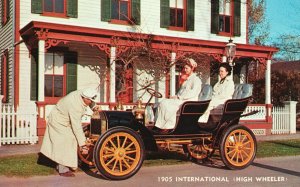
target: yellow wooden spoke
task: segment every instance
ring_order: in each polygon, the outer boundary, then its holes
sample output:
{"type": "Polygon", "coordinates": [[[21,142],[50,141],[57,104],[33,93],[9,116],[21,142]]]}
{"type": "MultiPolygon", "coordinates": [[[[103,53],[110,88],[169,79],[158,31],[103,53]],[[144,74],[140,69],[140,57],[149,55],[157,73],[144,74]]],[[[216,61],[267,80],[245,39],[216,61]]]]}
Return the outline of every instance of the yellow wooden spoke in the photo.
{"type": "Polygon", "coordinates": [[[122,148],[124,148],[125,144],[127,140],[127,136],[125,136],[125,138],[121,147],[122,148]]]}
{"type": "Polygon", "coordinates": [[[110,160],[110,161],[105,164],[107,166],[112,162],[117,159],[115,157],[110,160]]]}
{"type": "Polygon", "coordinates": [[[138,150],[133,150],[131,151],[126,151],[125,154],[127,154],[136,153],[137,151],[138,150]]]}
{"type": "Polygon", "coordinates": [[[102,158],[107,158],[112,157],[115,155],[113,154],[106,154],[102,156],[104,157],[102,158]]]}
{"type": "Polygon", "coordinates": [[[130,148],[134,143],[133,141],[132,143],[128,145],[125,149],[126,150],[130,148]]]}
{"type": "Polygon", "coordinates": [[[122,163],[121,159],[120,161],[119,159],[120,172],[123,172],[122,163]]]}
{"type": "Polygon", "coordinates": [[[131,156],[126,155],[125,158],[130,160],[135,161],[135,158],[129,157],[131,156]]]}
{"type": "Polygon", "coordinates": [[[120,137],[121,136],[117,135],[117,143],[118,149],[120,146],[120,137]]]}
{"type": "Polygon", "coordinates": [[[114,148],[117,149],[116,145],[111,141],[111,138],[109,141],[114,148]]]}

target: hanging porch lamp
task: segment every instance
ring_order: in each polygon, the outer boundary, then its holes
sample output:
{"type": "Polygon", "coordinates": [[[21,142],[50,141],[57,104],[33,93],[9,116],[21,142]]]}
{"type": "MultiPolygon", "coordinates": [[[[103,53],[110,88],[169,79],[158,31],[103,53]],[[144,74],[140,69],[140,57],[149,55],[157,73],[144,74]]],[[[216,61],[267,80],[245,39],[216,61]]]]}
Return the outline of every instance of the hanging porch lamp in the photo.
{"type": "Polygon", "coordinates": [[[234,44],[232,39],[230,37],[229,43],[226,44],[225,48],[226,56],[228,60],[230,66],[234,66],[236,64],[233,61],[234,57],[236,53],[236,45],[234,44]]]}

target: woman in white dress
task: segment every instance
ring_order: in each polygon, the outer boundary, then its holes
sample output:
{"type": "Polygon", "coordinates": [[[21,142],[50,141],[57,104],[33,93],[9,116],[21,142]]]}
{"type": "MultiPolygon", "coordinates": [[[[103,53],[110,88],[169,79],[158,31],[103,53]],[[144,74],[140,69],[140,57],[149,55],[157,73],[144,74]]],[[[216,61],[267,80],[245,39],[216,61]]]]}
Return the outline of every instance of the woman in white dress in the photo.
{"type": "Polygon", "coordinates": [[[222,112],[224,103],[229,99],[232,99],[232,96],[234,92],[234,83],[232,79],[232,77],[230,77],[232,68],[231,67],[228,63],[222,63],[219,68],[219,77],[220,81],[219,81],[214,85],[213,89],[212,98],[208,107],[204,114],[199,118],[198,122],[203,123],[207,123],[210,114],[217,114],[222,112]]]}
{"type": "MultiPolygon", "coordinates": [[[[155,127],[161,130],[161,129],[165,129],[169,130],[174,128],[176,123],[176,114],[182,103],[186,101],[196,101],[198,100],[198,96],[201,90],[201,86],[202,84],[200,78],[194,73],[194,69],[197,67],[197,63],[192,59],[188,59],[185,65],[183,70],[187,77],[187,79],[183,82],[181,87],[177,94],[176,95],[169,98],[170,99],[165,99],[160,102],[157,109],[155,127]]],[[[165,132],[167,131],[163,131],[161,132],[165,132]]]]}

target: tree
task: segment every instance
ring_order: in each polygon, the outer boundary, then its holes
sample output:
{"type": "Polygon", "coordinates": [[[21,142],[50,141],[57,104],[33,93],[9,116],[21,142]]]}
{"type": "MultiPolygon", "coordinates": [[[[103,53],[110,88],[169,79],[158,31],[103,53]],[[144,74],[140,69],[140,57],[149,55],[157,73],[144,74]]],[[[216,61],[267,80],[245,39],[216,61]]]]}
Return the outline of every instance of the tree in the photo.
{"type": "Polygon", "coordinates": [[[248,14],[249,18],[248,23],[248,31],[249,43],[255,44],[258,45],[264,45],[269,37],[269,24],[266,19],[266,5],[265,0],[248,0],[248,14]]]}
{"type": "Polygon", "coordinates": [[[276,55],[276,57],[282,59],[282,60],[291,61],[299,60],[300,58],[300,34],[281,34],[274,42],[273,40],[273,45],[279,48],[280,49],[276,55]]]}

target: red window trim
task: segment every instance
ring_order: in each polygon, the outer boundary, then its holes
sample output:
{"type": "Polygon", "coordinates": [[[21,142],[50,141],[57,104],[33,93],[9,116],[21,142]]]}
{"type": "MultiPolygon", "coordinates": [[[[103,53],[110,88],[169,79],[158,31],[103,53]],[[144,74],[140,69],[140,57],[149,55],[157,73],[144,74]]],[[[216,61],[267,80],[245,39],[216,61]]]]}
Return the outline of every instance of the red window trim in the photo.
{"type": "Polygon", "coordinates": [[[116,24],[129,25],[130,25],[132,24],[128,21],[115,19],[111,19],[109,22],[109,23],[116,24]]]}
{"type": "MultiPolygon", "coordinates": [[[[219,16],[223,16],[223,17],[227,16],[230,17],[230,27],[229,25],[230,32],[219,31],[218,35],[223,36],[233,36],[233,16],[231,15],[219,14],[219,16]]],[[[224,25],[224,29],[225,31],[225,27],[224,25]]],[[[224,23],[225,25],[225,22],[224,23]]]]}
{"type": "Polygon", "coordinates": [[[8,82],[7,77],[7,75],[8,71],[7,73],[8,59],[8,50],[5,50],[2,55],[1,58],[1,63],[2,61],[1,66],[1,90],[3,94],[4,97],[3,97],[2,101],[0,101],[1,102],[5,103],[8,102],[7,99],[7,80],[8,82]]]}
{"type": "Polygon", "coordinates": [[[169,30],[180,31],[187,32],[187,29],[184,27],[179,27],[169,26],[168,28],[169,30]]]}
{"type": "Polygon", "coordinates": [[[44,1],[42,1],[43,5],[42,4],[43,13],[41,14],[42,16],[57,17],[64,18],[68,18],[67,13],[67,0],[64,0],[64,12],[62,13],[48,12],[44,11],[44,1]]]}
{"type": "Polygon", "coordinates": [[[8,0],[2,0],[2,10],[3,8],[2,12],[2,16],[0,17],[2,17],[1,21],[2,19],[1,23],[2,21],[2,26],[5,25],[8,21],[8,19],[7,15],[9,10],[7,10],[7,6],[8,0]]]}
{"type": "MultiPolygon", "coordinates": [[[[182,31],[186,31],[187,33],[187,19],[186,21],[187,17],[187,1],[185,0],[183,0],[183,9],[182,7],[183,13],[183,26],[181,27],[173,26],[169,26],[168,28],[169,30],[182,31]]],[[[170,7],[170,9],[182,9],[180,8],[174,7],[170,7]]]]}

